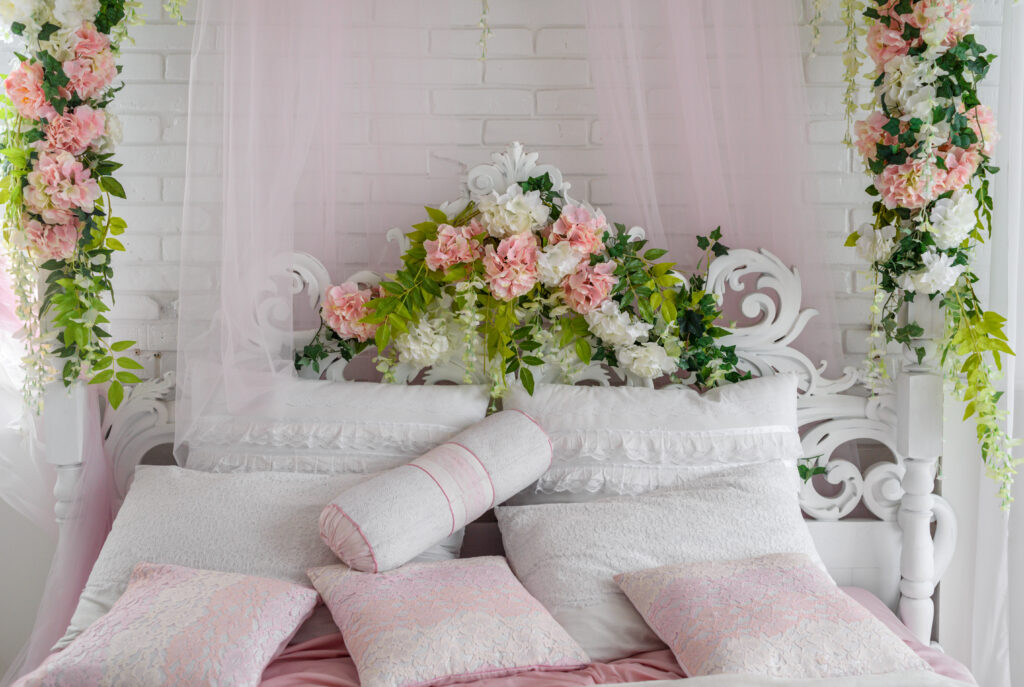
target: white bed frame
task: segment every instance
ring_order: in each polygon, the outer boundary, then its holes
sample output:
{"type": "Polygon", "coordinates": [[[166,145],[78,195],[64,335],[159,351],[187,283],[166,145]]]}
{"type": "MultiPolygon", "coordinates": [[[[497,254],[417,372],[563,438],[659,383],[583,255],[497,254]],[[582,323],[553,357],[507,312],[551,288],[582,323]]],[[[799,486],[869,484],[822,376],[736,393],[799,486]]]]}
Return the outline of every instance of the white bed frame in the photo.
{"type": "MultiPolygon", "coordinates": [[[[924,643],[933,638],[936,587],[951,559],[956,539],[956,520],[947,502],[934,492],[934,481],[942,448],[942,383],[931,368],[908,357],[890,389],[874,395],[866,394],[858,370],[847,367],[839,377],[826,377],[824,364],[817,365],[792,345],[817,312],[802,308],[800,276],[767,250],[734,249],[711,264],[709,285],[717,293],[733,292],[741,301],[742,313],[755,323],[733,329],[727,343],[735,344],[744,368],[759,376],[789,371],[800,377],[799,413],[805,454],[827,470],[825,475],[802,486],[801,503],[821,556],[839,584],[868,588],[899,613],[903,621],[924,643]],[[883,445],[892,455],[863,470],[836,452],[841,445],[868,441],[883,445]]],[[[123,498],[134,470],[153,450],[173,443],[173,373],[135,386],[117,410],[105,408],[102,421],[107,450],[114,464],[118,493],[123,498]]],[[[48,459],[58,468],[56,517],[59,523],[67,517],[81,466],[86,396],[83,387],[52,388],[46,397],[46,426],[63,428],[59,434],[47,437],[48,459]]],[[[558,189],[569,195],[558,168],[536,165],[536,154],[526,154],[516,143],[504,153],[494,155],[494,163],[473,168],[468,179],[470,193],[480,194],[547,171],[558,189]]],[[[330,280],[327,270],[312,256],[297,254],[280,267],[291,277],[288,293],[268,291],[256,317],[269,328],[275,306],[303,294],[314,309],[330,280]]],[[[586,379],[602,383],[640,383],[611,369],[591,366],[569,382],[586,379]]],[[[462,380],[465,371],[453,364],[425,371],[426,383],[462,380]]],[[[941,323],[927,313],[914,313],[926,326],[926,337],[941,323]]],[[[327,377],[341,381],[344,363],[340,360],[327,369],[327,377]]],[[[302,345],[311,338],[312,332],[280,332],[302,345]]],[[[422,370],[398,369],[399,379],[411,382],[422,370]]],[[[372,273],[358,273],[354,279],[365,282],[380,278],[372,273]]]]}

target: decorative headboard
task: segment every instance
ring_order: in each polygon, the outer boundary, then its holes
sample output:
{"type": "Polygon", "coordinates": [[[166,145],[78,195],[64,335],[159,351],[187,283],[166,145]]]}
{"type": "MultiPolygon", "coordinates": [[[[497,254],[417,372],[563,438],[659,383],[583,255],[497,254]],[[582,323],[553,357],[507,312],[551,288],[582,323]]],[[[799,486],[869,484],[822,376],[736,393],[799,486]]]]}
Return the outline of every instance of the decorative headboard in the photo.
{"type": "MultiPolygon", "coordinates": [[[[956,521],[947,503],[932,491],[941,447],[941,382],[928,368],[907,360],[892,386],[882,393],[868,394],[856,369],[847,367],[839,376],[827,377],[825,364],[816,364],[792,345],[817,312],[803,308],[800,276],[767,250],[735,249],[711,263],[708,286],[714,293],[736,300],[747,324],[733,328],[725,343],[735,345],[742,367],[759,376],[791,371],[800,379],[799,415],[806,466],[823,468],[825,472],[803,483],[800,500],[822,557],[838,583],[868,588],[891,606],[898,606],[903,620],[924,642],[931,638],[934,615],[933,593],[951,558],[956,537],[956,521]],[[866,443],[874,447],[871,455],[854,456],[866,443]]],[[[119,496],[125,494],[134,468],[152,452],[173,442],[173,374],[136,385],[117,410],[106,408],[103,417],[104,437],[115,471],[119,496]]],[[[309,255],[297,254],[284,258],[278,268],[288,277],[284,291],[268,290],[256,315],[270,329],[278,305],[305,300],[315,312],[331,277],[321,263],[309,255]]],[[[563,192],[569,191],[556,168],[535,166],[535,157],[513,146],[490,165],[482,165],[469,172],[469,188],[485,191],[524,174],[548,172],[563,192]]],[[[57,520],[65,518],[80,466],[82,432],[69,431],[49,440],[51,461],[58,465],[57,520]]],[[[72,427],[84,421],[84,389],[53,389],[46,400],[46,415],[58,418],[53,426],[72,427]]],[[[554,370],[537,381],[607,384],[642,383],[596,363],[563,380],[554,370]]],[[[399,382],[462,382],[466,371],[454,362],[425,370],[398,367],[395,372],[399,382]]],[[[344,384],[345,362],[339,359],[326,368],[326,377],[344,384]]],[[[279,332],[300,347],[311,339],[313,331],[279,332]]],[[[351,277],[354,282],[374,283],[380,276],[364,271],[351,277]]],[[[402,234],[393,229],[388,238],[403,241],[402,234]]],[[[441,206],[448,213],[458,203],[441,206]]]]}

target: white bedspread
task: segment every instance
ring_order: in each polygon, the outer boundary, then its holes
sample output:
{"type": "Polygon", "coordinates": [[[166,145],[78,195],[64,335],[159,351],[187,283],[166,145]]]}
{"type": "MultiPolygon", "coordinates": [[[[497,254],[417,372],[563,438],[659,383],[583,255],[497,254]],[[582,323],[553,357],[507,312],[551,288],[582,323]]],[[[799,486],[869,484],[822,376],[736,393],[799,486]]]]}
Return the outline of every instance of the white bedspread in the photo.
{"type": "Polygon", "coordinates": [[[688,678],[684,680],[676,680],[624,683],[605,687],[622,687],[626,685],[633,687],[814,687],[964,687],[967,683],[927,671],[913,671],[878,675],[843,678],[799,679],[786,679],[734,674],[688,678]]]}

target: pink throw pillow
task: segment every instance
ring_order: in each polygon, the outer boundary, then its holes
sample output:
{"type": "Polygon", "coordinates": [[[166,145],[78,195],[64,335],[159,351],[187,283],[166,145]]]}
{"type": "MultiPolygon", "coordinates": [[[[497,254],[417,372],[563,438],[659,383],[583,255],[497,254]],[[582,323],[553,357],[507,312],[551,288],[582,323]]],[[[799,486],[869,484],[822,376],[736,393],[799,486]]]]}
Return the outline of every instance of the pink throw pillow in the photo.
{"type": "Polygon", "coordinates": [[[684,672],[690,677],[723,673],[744,673],[791,679],[852,676],[931,668],[870,612],[842,592],[828,576],[804,554],[776,554],[747,559],[668,566],[618,575],[614,578],[648,624],[671,649],[684,672]]]}
{"type": "Polygon", "coordinates": [[[318,596],[313,590],[283,581],[237,574],[192,569],[180,566],[140,563],[135,566],[128,587],[108,613],[88,627],[78,638],[17,683],[16,687],[71,686],[82,687],[105,684],[209,686],[230,685],[238,686],[259,685],[264,668],[284,647],[313,610],[318,596]]]}
{"type": "Polygon", "coordinates": [[[334,616],[356,667],[362,687],[422,687],[510,675],[524,671],[577,669],[590,662],[584,651],[519,583],[503,557],[484,557],[431,563],[411,564],[381,574],[359,573],[341,565],[311,569],[308,575],[334,616]]]}

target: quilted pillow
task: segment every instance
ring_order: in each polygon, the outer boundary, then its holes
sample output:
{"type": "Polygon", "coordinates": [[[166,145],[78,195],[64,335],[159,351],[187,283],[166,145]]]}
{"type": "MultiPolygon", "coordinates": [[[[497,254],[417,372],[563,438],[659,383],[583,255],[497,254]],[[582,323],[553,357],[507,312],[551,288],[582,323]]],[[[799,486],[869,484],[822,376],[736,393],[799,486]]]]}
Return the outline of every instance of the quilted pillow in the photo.
{"type": "Polygon", "coordinates": [[[664,647],[612,580],[615,574],[666,565],[799,551],[819,560],[797,500],[798,475],[791,463],[773,462],[729,469],[688,479],[683,485],[637,496],[617,496],[591,502],[500,507],[495,509],[509,563],[521,581],[595,661],[608,661],[664,647]]]}
{"type": "Polygon", "coordinates": [[[355,572],[343,565],[309,570],[309,576],[327,604],[342,633],[363,687],[421,687],[510,675],[526,671],[571,670],[591,662],[585,653],[515,578],[503,557],[481,557],[433,563],[411,564],[389,572],[373,574],[355,572]]]}
{"type": "Polygon", "coordinates": [[[42,666],[16,683],[16,687],[125,685],[258,686],[265,666],[281,651],[303,621],[310,616],[318,597],[313,590],[283,581],[235,574],[191,569],[178,566],[141,563],[133,570],[128,588],[111,610],[64,650],[51,656],[42,666]]]}
{"type": "Polygon", "coordinates": [[[930,670],[929,666],[866,609],[841,591],[806,555],[787,553],[746,559],[670,566],[616,575],[615,580],[648,623],[669,646],[683,670],[691,677],[722,673],[748,673],[788,679],[841,677],[914,670],[930,670]]]}
{"type": "Polygon", "coordinates": [[[530,484],[550,466],[552,443],[532,418],[518,411],[502,411],[485,419],[408,464],[382,473],[348,488],[323,509],[320,519],[321,537],[345,564],[364,572],[380,572],[400,566],[476,519],[496,504],[504,501],[530,484]]]}
{"type": "Polygon", "coordinates": [[[513,387],[503,401],[503,408],[521,410],[537,420],[552,439],[554,455],[551,467],[539,480],[533,494],[526,492],[512,501],[517,504],[593,499],[606,494],[636,494],[674,485],[691,477],[734,466],[773,461],[794,461],[803,454],[797,430],[797,377],[789,373],[722,386],[701,394],[689,388],[656,389],[637,387],[539,385],[531,396],[522,387],[513,387]]]}
{"type": "Polygon", "coordinates": [[[490,402],[487,388],[477,385],[405,385],[353,382],[298,380],[275,397],[275,405],[261,412],[258,408],[243,416],[206,415],[197,420],[187,439],[187,468],[215,472],[240,472],[259,471],[336,473],[375,473],[406,463],[485,417],[490,402]]]}

